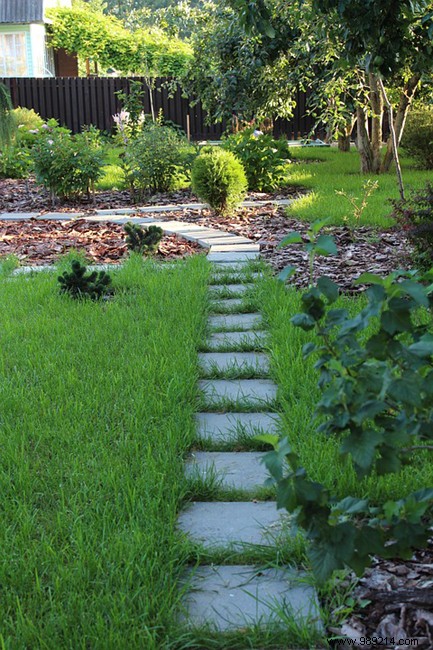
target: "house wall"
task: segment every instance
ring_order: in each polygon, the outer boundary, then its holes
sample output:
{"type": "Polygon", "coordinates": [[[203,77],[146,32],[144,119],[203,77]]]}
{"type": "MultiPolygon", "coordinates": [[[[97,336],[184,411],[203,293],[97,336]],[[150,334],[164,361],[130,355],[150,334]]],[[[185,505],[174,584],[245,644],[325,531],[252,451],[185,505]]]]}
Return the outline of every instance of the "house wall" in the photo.
{"type": "Polygon", "coordinates": [[[53,76],[54,70],[49,68],[46,56],[45,33],[45,25],[41,24],[30,24],[30,36],[33,71],[32,76],[36,77],[53,76]]]}
{"type": "Polygon", "coordinates": [[[25,77],[29,77],[33,76],[32,49],[30,26],[21,24],[0,24],[0,35],[7,34],[18,34],[24,36],[24,48],[23,57],[14,73],[10,74],[4,74],[3,64],[7,55],[7,51],[3,47],[4,40],[0,38],[0,43],[1,47],[0,54],[0,76],[25,77]]]}

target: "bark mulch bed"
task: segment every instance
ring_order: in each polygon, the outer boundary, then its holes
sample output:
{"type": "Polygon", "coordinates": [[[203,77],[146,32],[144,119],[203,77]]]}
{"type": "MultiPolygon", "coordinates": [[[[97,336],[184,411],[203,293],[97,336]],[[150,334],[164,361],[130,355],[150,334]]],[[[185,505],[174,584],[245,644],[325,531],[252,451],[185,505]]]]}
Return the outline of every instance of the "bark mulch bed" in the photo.
{"type": "MultiPolygon", "coordinates": [[[[55,263],[58,258],[73,248],[84,252],[90,263],[107,264],[119,263],[129,255],[125,242],[125,231],[121,225],[105,222],[92,223],[81,219],[65,222],[51,220],[41,221],[34,219],[24,221],[0,221],[0,256],[13,254],[25,265],[35,266],[55,263]]],[[[166,260],[180,258],[203,251],[198,245],[172,235],[165,235],[161,241],[155,259],[166,260]]]]}

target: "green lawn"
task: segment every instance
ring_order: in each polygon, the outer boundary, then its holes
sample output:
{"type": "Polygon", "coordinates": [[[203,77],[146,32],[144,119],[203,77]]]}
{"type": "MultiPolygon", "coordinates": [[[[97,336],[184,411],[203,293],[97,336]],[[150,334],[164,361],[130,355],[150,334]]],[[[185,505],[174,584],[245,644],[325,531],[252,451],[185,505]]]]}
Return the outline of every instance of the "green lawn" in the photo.
{"type": "Polygon", "coordinates": [[[1,594],[0,647],[9,650],[37,649],[161,649],[174,621],[174,609],[178,598],[177,579],[187,559],[187,550],[175,530],[177,513],[186,488],[183,476],[183,456],[193,440],[197,392],[197,350],[205,327],[207,267],[202,256],[162,269],[134,258],[112,276],[117,289],[115,300],[104,303],[77,302],[59,294],[55,273],[0,279],[1,322],[0,327],[0,470],[2,514],[0,576],[1,594]]]}
{"type": "MultiPolygon", "coordinates": [[[[361,225],[388,228],[395,223],[389,216],[393,209],[388,199],[399,199],[399,193],[394,167],[389,173],[380,175],[362,175],[359,170],[359,155],[354,148],[345,154],[333,148],[291,148],[291,156],[296,163],[289,166],[288,177],[288,185],[305,187],[310,190],[309,194],[296,201],[287,211],[288,216],[303,220],[312,221],[319,219],[330,218],[330,224],[339,225],[346,223],[351,226],[361,225]],[[363,196],[363,183],[369,179],[378,181],[378,189],[369,197],[367,207],[358,223],[353,217],[353,210],[347,198],[335,193],[342,190],[347,194],[357,198],[359,204],[363,196]]],[[[401,159],[403,171],[403,178],[407,192],[424,186],[427,180],[431,180],[431,171],[423,171],[415,169],[413,161],[402,154],[401,159]]]]}

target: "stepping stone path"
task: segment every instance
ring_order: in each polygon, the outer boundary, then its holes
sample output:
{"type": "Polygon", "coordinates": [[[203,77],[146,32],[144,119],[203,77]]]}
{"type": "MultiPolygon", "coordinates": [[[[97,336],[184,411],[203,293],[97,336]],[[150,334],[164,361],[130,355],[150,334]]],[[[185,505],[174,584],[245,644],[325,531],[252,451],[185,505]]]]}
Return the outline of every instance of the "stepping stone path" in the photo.
{"type": "MultiPolygon", "coordinates": [[[[199,382],[203,405],[202,410],[196,416],[198,439],[214,448],[212,452],[194,452],[185,464],[186,475],[192,478],[215,479],[222,490],[236,490],[252,497],[243,501],[219,501],[190,503],[179,515],[178,526],[191,540],[205,548],[225,551],[234,564],[201,566],[188,570],[184,577],[184,596],[180,616],[182,625],[190,629],[208,627],[220,633],[274,625],[286,630],[289,617],[297,625],[303,625],[317,631],[322,629],[316,591],[306,583],[305,575],[291,569],[236,564],[236,553],[247,548],[250,555],[256,549],[260,560],[260,548],[274,549],[277,560],[279,541],[287,535],[290,525],[289,516],[277,510],[275,501],[262,501],[252,498],[263,485],[268,473],[261,461],[262,453],[235,450],[256,434],[279,432],[279,418],[275,410],[277,403],[277,386],[268,378],[269,362],[266,352],[268,337],[260,313],[241,313],[245,298],[253,295],[257,274],[249,273],[249,262],[259,257],[259,245],[244,237],[189,223],[156,219],[145,215],[149,213],[163,213],[186,209],[203,210],[204,204],[139,208],[143,218],[131,217],[138,209],[100,210],[94,215],[55,213],[40,216],[36,213],[0,213],[0,220],[23,220],[32,218],[70,219],[85,218],[91,221],[133,222],[160,226],[168,234],[173,233],[194,241],[209,249],[208,259],[212,266],[216,283],[220,273],[229,274],[233,278],[230,284],[211,284],[208,291],[215,309],[209,320],[209,334],[206,344],[207,351],[198,355],[203,378],[199,382]]],[[[292,646],[288,637],[287,648],[292,646]]]]}
{"type": "MultiPolygon", "coordinates": [[[[254,284],[244,282],[249,261],[259,256],[254,243],[233,243],[234,236],[224,245],[215,236],[207,259],[213,264],[215,283],[221,272],[233,274],[235,281],[230,284],[211,284],[209,289],[213,310],[208,322],[210,332],[206,343],[207,352],[199,352],[199,365],[203,378],[198,383],[204,407],[196,416],[198,439],[224,451],[194,452],[186,462],[186,475],[192,479],[209,480],[221,490],[236,490],[253,496],[264,484],[269,474],[261,461],[262,453],[235,450],[246,440],[258,434],[278,432],[279,415],[271,410],[277,405],[277,387],[269,377],[269,359],[265,352],[268,339],[260,313],[241,313],[245,298],[254,295],[254,284]]],[[[285,624],[276,612],[282,609],[296,624],[309,626],[316,630],[321,629],[317,596],[313,588],[305,584],[305,577],[293,570],[237,565],[235,559],[236,553],[257,548],[259,562],[261,548],[274,548],[277,556],[278,546],[289,533],[290,521],[287,514],[277,510],[275,501],[260,501],[252,498],[244,501],[208,501],[190,503],[179,515],[178,526],[195,543],[210,551],[226,552],[234,564],[221,566],[209,565],[191,569],[185,576],[187,589],[183,602],[182,622],[192,629],[207,626],[221,632],[285,624]]]]}

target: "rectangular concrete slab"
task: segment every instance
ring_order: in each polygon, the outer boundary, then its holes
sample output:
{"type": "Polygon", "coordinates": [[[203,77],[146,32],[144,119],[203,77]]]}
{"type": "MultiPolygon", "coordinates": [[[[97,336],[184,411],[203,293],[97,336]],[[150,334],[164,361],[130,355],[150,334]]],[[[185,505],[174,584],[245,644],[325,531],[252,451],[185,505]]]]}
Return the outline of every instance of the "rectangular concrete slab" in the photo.
{"type": "Polygon", "coordinates": [[[225,400],[235,401],[247,405],[267,405],[271,404],[276,400],[277,394],[277,387],[271,380],[263,379],[239,379],[235,380],[213,379],[201,380],[198,383],[200,389],[203,393],[207,402],[211,404],[216,405],[225,400]]]}
{"type": "Polygon", "coordinates": [[[211,249],[211,253],[224,252],[259,252],[260,248],[259,244],[251,242],[246,243],[236,242],[238,243],[228,244],[225,243],[221,244],[216,244],[212,243],[211,249]]]}
{"type": "Polygon", "coordinates": [[[250,268],[248,260],[236,262],[221,262],[217,264],[212,264],[212,273],[222,272],[226,272],[230,271],[241,272],[250,268]]]}
{"type": "Polygon", "coordinates": [[[271,546],[277,543],[289,534],[290,530],[289,518],[287,513],[277,510],[275,501],[262,502],[252,501],[250,502],[192,502],[179,514],[178,523],[180,529],[190,537],[193,542],[200,544],[207,549],[218,548],[236,549],[241,550],[242,546],[249,545],[271,546]]]}
{"type": "Polygon", "coordinates": [[[248,261],[259,258],[259,252],[212,252],[212,247],[207,257],[208,261],[216,264],[221,263],[230,263],[230,264],[248,261]]]}
{"type": "Polygon", "coordinates": [[[239,565],[233,566],[218,566],[212,565],[189,569],[182,580],[190,586],[183,599],[184,612],[181,621],[190,628],[208,626],[221,632],[240,630],[250,627],[263,627],[271,625],[287,627],[288,619],[299,625],[321,633],[322,626],[317,595],[312,586],[305,584],[305,575],[288,568],[268,568],[239,565]],[[283,612],[284,620],[277,613],[283,612]]]}
{"type": "Polygon", "coordinates": [[[193,203],[189,204],[169,204],[162,206],[145,206],[137,208],[137,211],[145,213],[152,212],[158,212],[162,213],[165,212],[180,211],[188,209],[189,210],[202,210],[208,207],[207,204],[199,203],[193,203]]]}
{"type": "Polygon", "coordinates": [[[265,482],[270,476],[265,466],[262,462],[263,452],[194,452],[187,460],[185,467],[185,472],[187,476],[193,478],[199,476],[204,480],[208,477],[216,477],[221,487],[231,489],[231,488],[252,491],[260,487],[263,487],[265,482]]]}
{"type": "Polygon", "coordinates": [[[256,331],[234,332],[217,332],[210,335],[207,342],[210,349],[215,351],[222,348],[233,350],[237,350],[244,345],[245,346],[254,347],[254,349],[263,349],[263,348],[268,340],[268,333],[263,331],[255,330],[256,331]]]}
{"type": "Polygon", "coordinates": [[[241,236],[233,235],[226,233],[225,234],[221,231],[216,231],[215,235],[203,237],[203,239],[197,240],[199,244],[208,247],[217,245],[225,247],[226,246],[236,244],[253,244],[253,241],[241,236]]]}
{"type": "Polygon", "coordinates": [[[63,221],[69,221],[78,219],[83,218],[83,215],[79,213],[71,213],[49,212],[51,213],[46,213],[37,217],[38,221],[50,220],[63,221]]]}
{"type": "Polygon", "coordinates": [[[242,433],[253,436],[259,434],[264,434],[268,433],[275,434],[278,432],[279,417],[277,413],[264,412],[250,413],[222,413],[204,412],[196,414],[197,430],[197,434],[200,439],[210,439],[216,442],[226,442],[235,438],[238,434],[242,433]]]}
{"type": "Polygon", "coordinates": [[[210,327],[215,329],[236,330],[248,330],[259,326],[262,322],[262,316],[258,313],[243,313],[239,314],[233,314],[209,316],[208,323],[210,327]]]}
{"type": "Polygon", "coordinates": [[[106,209],[96,210],[96,214],[104,216],[105,215],[126,215],[135,213],[139,210],[131,208],[118,208],[116,209],[106,209]]]}
{"type": "Polygon", "coordinates": [[[199,364],[202,369],[206,371],[210,371],[215,370],[223,372],[229,370],[240,370],[251,369],[256,372],[267,373],[269,370],[269,357],[265,354],[250,352],[209,352],[207,353],[199,353],[199,364]]]}
{"type": "Polygon", "coordinates": [[[9,221],[22,221],[38,217],[39,213],[36,212],[26,213],[21,212],[19,213],[6,212],[8,213],[0,213],[0,220],[9,221]]]}

